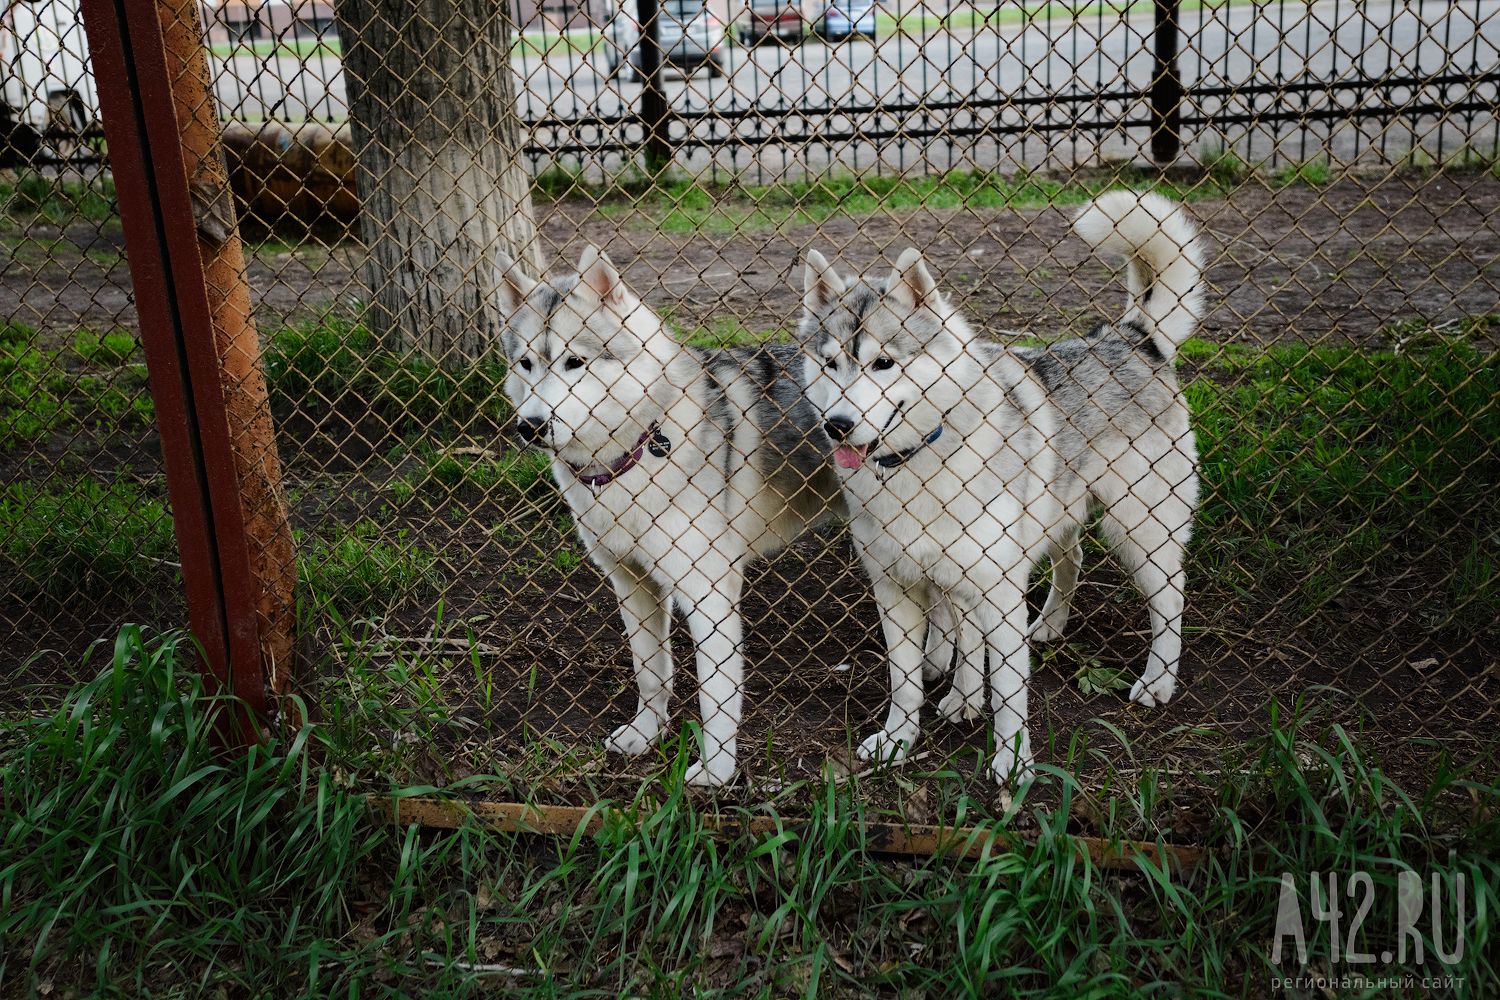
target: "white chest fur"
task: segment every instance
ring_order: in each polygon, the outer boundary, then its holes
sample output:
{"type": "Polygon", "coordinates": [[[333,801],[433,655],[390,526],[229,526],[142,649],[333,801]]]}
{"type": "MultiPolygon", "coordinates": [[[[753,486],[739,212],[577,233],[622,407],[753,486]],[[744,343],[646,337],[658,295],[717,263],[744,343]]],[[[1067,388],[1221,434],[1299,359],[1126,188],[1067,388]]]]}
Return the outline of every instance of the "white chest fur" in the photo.
{"type": "Polygon", "coordinates": [[[918,452],[904,465],[883,470],[868,463],[843,479],[854,517],[852,528],[865,559],[911,586],[929,580],[947,590],[970,578],[975,586],[1038,558],[1048,525],[1057,517],[1046,497],[1047,462],[1037,463],[1038,455],[1013,448],[988,430],[918,452]]]}

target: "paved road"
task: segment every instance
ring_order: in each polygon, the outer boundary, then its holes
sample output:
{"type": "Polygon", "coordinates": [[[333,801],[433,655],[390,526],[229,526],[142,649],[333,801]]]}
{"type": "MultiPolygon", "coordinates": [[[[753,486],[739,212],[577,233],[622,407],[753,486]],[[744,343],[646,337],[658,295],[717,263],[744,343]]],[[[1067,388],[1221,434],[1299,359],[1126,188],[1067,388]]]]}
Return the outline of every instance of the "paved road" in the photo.
{"type": "MultiPolygon", "coordinates": [[[[1101,155],[1135,157],[1146,139],[1144,127],[1119,128],[1120,120],[1146,121],[1142,101],[1095,99],[1096,92],[1139,92],[1152,78],[1151,17],[1101,15],[862,42],[729,50],[729,71],[723,79],[668,77],[666,88],[673,110],[696,117],[674,123],[674,137],[691,131],[700,145],[681,155],[684,166],[774,175],[837,161],[858,168],[879,162],[888,167],[1094,162],[1101,155]],[[849,112],[876,105],[898,106],[902,111],[849,112]]],[[[1500,138],[1495,112],[1500,58],[1500,0],[1396,3],[1328,0],[1313,4],[1239,4],[1183,14],[1180,70],[1189,89],[1209,92],[1185,109],[1189,119],[1211,117],[1225,125],[1186,128],[1189,149],[1230,144],[1248,158],[1309,159],[1330,150],[1339,158],[1397,156],[1415,144],[1444,155],[1465,144],[1492,152],[1500,138]],[[1451,118],[1440,126],[1431,114],[1398,121],[1353,121],[1347,113],[1356,106],[1438,104],[1444,100],[1489,105],[1451,118]],[[1492,77],[1483,85],[1454,84],[1417,93],[1408,88],[1337,90],[1322,83],[1431,74],[1492,77]],[[1308,125],[1266,125],[1263,116],[1274,107],[1333,118],[1308,125]],[[1213,96],[1215,88],[1278,87],[1310,80],[1320,84],[1311,91],[1213,96]],[[1263,119],[1259,124],[1234,122],[1235,116],[1263,119]]],[[[604,80],[602,54],[567,53],[515,60],[520,108],[529,121],[559,123],[536,133],[538,143],[593,146],[637,135],[589,123],[632,111],[640,85],[604,80]]],[[[223,64],[218,89],[226,106],[247,117],[344,117],[343,78],[336,57],[238,57],[223,64]]],[[[585,155],[584,166],[607,170],[622,162],[616,153],[585,155]]]]}

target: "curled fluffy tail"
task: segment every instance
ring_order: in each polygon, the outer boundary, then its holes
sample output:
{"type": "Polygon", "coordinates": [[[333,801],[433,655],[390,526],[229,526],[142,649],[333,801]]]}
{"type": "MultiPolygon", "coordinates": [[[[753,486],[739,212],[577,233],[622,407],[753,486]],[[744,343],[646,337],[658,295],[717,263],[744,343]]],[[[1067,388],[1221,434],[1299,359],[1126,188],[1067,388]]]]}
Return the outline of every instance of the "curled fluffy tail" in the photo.
{"type": "Polygon", "coordinates": [[[1079,213],[1074,222],[1075,231],[1098,251],[1118,252],[1126,256],[1130,301],[1124,321],[1137,323],[1151,336],[1164,357],[1170,359],[1180,345],[1197,330],[1203,302],[1202,276],[1203,255],[1194,224],[1178,204],[1158,194],[1149,192],[1112,191],[1096,198],[1079,213]]]}

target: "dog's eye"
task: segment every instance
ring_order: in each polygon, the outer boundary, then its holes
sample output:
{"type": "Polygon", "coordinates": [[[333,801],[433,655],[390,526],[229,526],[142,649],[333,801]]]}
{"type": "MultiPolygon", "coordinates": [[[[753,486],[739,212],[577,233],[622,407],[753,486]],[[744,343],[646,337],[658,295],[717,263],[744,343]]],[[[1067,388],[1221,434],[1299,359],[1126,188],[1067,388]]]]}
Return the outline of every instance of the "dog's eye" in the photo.
{"type": "Polygon", "coordinates": [[[894,359],[884,356],[876,358],[871,365],[874,371],[883,371],[888,370],[894,367],[895,363],[894,359]]]}
{"type": "Polygon", "coordinates": [[[825,360],[824,366],[827,370],[834,371],[837,369],[837,357],[830,357],[825,360]]]}
{"type": "Polygon", "coordinates": [[[572,356],[566,359],[564,367],[566,371],[573,371],[581,368],[585,366],[585,361],[581,358],[576,356],[572,356]]]}
{"type": "Polygon", "coordinates": [[[532,370],[532,364],[530,360],[522,358],[517,363],[517,367],[524,373],[529,374],[532,370]]]}

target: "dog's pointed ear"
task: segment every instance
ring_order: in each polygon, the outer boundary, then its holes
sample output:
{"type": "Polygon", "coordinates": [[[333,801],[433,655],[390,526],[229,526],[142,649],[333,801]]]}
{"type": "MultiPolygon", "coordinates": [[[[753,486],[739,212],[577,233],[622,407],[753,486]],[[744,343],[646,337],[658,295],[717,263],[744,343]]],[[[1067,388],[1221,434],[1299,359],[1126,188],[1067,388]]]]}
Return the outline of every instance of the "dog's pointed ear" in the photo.
{"type": "Polygon", "coordinates": [[[500,304],[505,312],[515,312],[538,283],[524,272],[518,263],[508,256],[503,250],[497,254],[497,264],[501,273],[499,288],[500,304]]]}
{"type": "Polygon", "coordinates": [[[580,280],[579,287],[585,289],[606,306],[617,307],[625,304],[630,296],[619,271],[604,252],[590,244],[585,246],[578,265],[580,280]]]}
{"type": "Polygon", "coordinates": [[[929,271],[921,253],[916,248],[908,248],[900,256],[887,282],[886,294],[907,309],[932,308],[940,301],[936,282],[929,271]]]}
{"type": "Polygon", "coordinates": [[[835,301],[845,290],[844,282],[833,267],[821,253],[814,249],[809,249],[805,256],[804,283],[804,304],[810,312],[820,312],[835,301]]]}

